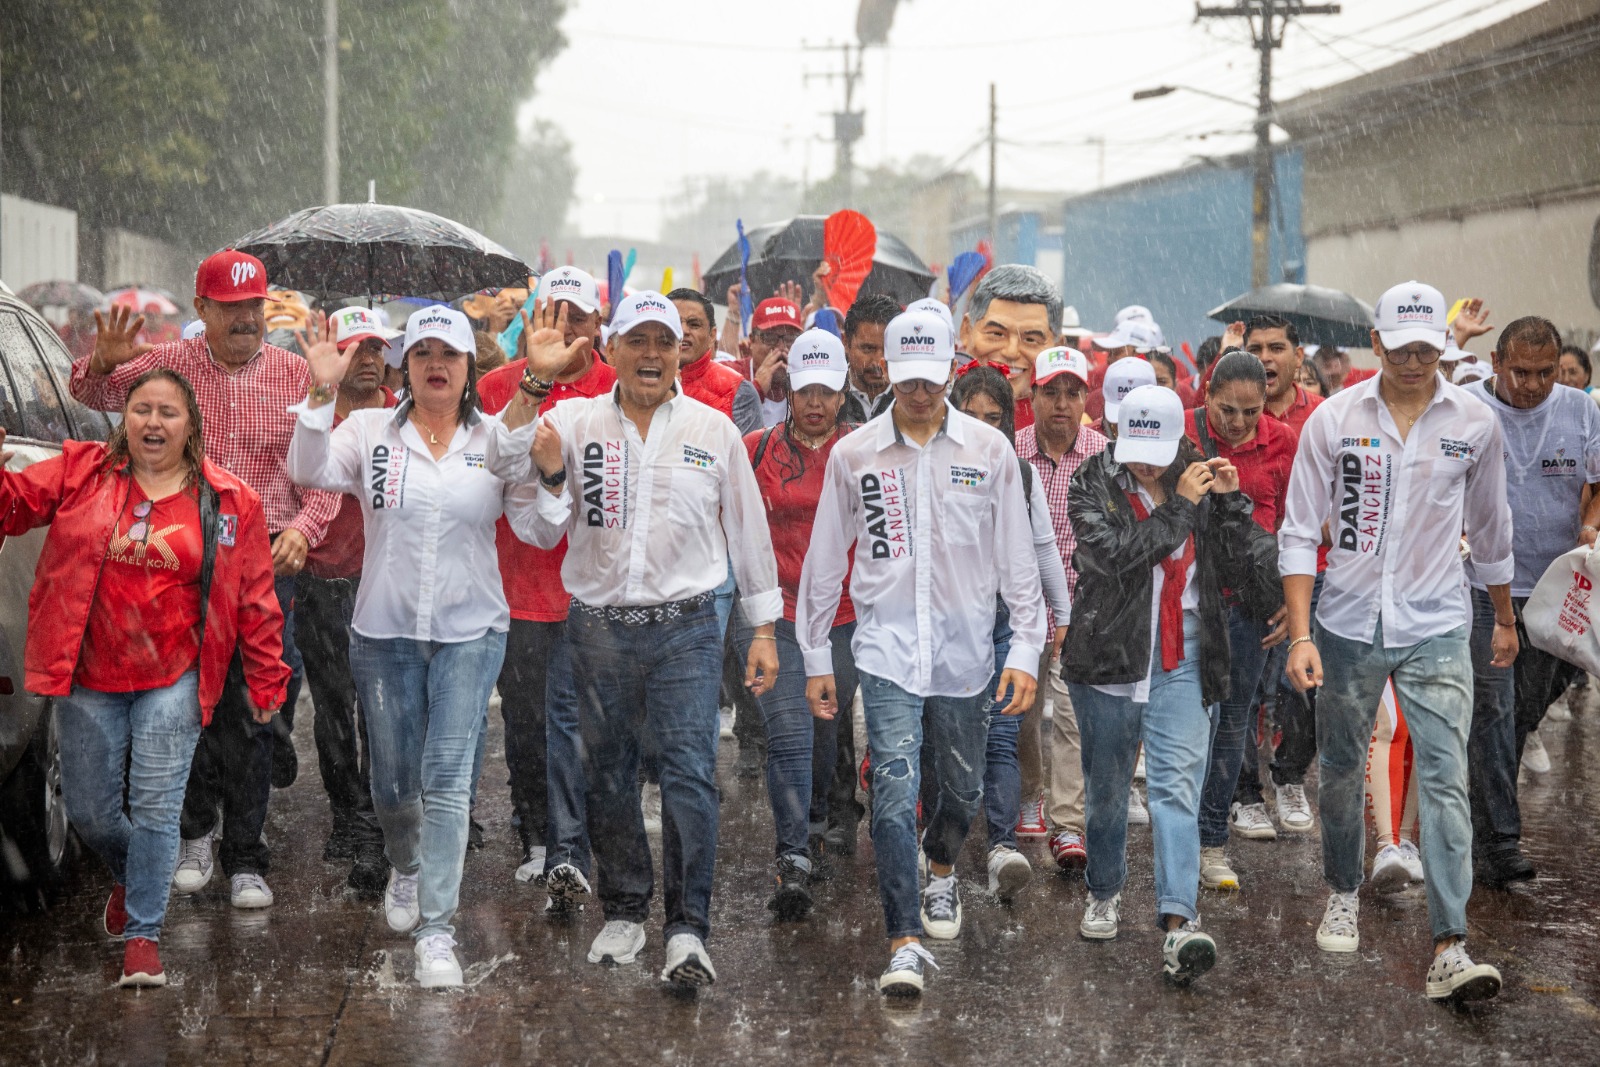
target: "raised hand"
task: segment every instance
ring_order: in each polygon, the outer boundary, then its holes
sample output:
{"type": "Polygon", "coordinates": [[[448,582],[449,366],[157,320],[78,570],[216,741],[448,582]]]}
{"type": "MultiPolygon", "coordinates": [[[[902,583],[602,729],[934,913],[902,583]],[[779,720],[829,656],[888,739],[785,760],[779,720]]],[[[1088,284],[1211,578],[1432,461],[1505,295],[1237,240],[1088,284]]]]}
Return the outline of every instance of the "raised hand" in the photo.
{"type": "Polygon", "coordinates": [[[343,379],[356,348],[353,344],[348,346],[344,352],[340,352],[333,340],[334,334],[325,314],[319,311],[308,318],[306,329],[295,332],[295,337],[308,364],[314,384],[324,386],[338,385],[343,379]]]}
{"type": "Polygon", "coordinates": [[[557,310],[555,301],[546,300],[538,303],[531,318],[526,311],[522,311],[523,329],[518,339],[516,358],[527,360],[526,367],[535,377],[551,381],[565,368],[589,349],[592,343],[589,337],[579,337],[570,346],[565,343],[568,309],[564,303],[557,310]]]}
{"type": "Polygon", "coordinates": [[[785,280],[774,291],[773,296],[787,300],[802,308],[806,305],[806,300],[803,288],[797,283],[785,280]]]}
{"type": "Polygon", "coordinates": [[[90,372],[97,375],[107,374],[117,367],[139,357],[153,349],[154,345],[138,342],[138,336],[147,321],[143,315],[135,315],[132,308],[117,305],[104,315],[97,309],[93,314],[97,330],[95,348],[89,363],[90,372]]]}
{"type": "Polygon", "coordinates": [[[1481,298],[1471,298],[1462,307],[1452,324],[1452,329],[1457,346],[1464,349],[1469,341],[1490,332],[1494,327],[1490,323],[1491,312],[1485,307],[1481,298]]]}
{"type": "Polygon", "coordinates": [[[1235,321],[1228,325],[1223,336],[1219,353],[1235,348],[1243,348],[1245,336],[1245,324],[1241,321],[1235,321]]]}

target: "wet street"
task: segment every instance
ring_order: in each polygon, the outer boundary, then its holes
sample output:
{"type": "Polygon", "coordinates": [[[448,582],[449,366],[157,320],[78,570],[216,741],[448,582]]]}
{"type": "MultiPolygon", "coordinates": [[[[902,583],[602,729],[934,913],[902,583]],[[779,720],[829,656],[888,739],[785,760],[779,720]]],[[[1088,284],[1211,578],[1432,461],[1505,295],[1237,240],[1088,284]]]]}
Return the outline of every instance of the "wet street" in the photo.
{"type": "Polygon", "coordinates": [[[1421,890],[1385,901],[1363,892],[1361,952],[1346,958],[1319,953],[1312,938],[1325,898],[1316,836],[1234,844],[1228,850],[1244,886],[1238,894],[1202,893],[1203,922],[1219,943],[1219,965],[1189,991],[1167,987],[1160,976],[1160,938],[1150,922],[1153,888],[1148,828],[1133,829],[1121,939],[1096,945],[1078,939],[1083,886],[1054,873],[1042,840],[1024,844],[1036,879],[1013,907],[988,897],[981,848],[973,839],[962,861],[965,925],[959,941],[931,943],[939,964],[920,1003],[886,1003],[874,984],[888,957],[865,828],[856,857],[837,861],[809,922],[777,925],[766,908],[772,836],[763,785],[734,775],[735,743],[721,752],[722,833],[710,947],[720,982],[692,999],[662,988],[659,898],[641,965],[603,970],[583,958],[602,921],[596,906],[569,925],[542,917],[543,892],[512,880],[517,861],[496,712],[477,814],[488,828],[488,847],[468,855],[457,929],[468,989],[425,993],[413,984],[410,939],[389,932],[378,905],[355,901],[342,887],[346,868],[320,860],[329,819],[312,752],[309,710],[299,720],[300,781],[272,799],[275,907],[259,913],[231,909],[220,872],[200,895],[174,898],[161,950],[171,986],[137,993],[116,988],[122,946],[105,938],[99,919],[110,881],[87,855],[58,906],[43,915],[0,915],[0,1062],[20,1064],[221,1063],[235,1064],[1034,1063],[1486,1063],[1600,1063],[1600,958],[1591,911],[1600,894],[1600,798],[1590,783],[1600,768],[1600,701],[1591,700],[1571,722],[1544,726],[1553,772],[1523,781],[1525,845],[1541,877],[1506,894],[1479,889],[1470,903],[1472,954],[1505,972],[1501,998],[1465,1011],[1433,1005],[1421,993],[1430,944],[1421,890]]]}

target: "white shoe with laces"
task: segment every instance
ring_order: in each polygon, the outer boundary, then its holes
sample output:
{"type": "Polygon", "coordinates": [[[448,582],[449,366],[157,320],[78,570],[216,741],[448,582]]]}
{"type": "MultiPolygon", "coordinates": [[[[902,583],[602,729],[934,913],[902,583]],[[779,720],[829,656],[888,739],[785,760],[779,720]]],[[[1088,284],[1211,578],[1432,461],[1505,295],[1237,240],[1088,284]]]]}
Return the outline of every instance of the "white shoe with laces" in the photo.
{"type": "Polygon", "coordinates": [[[1399,844],[1400,860],[1411,882],[1421,884],[1425,881],[1424,868],[1418,847],[1415,843],[1408,840],[1402,840],[1399,844]]]}
{"type": "Polygon", "coordinates": [[[1032,874],[1031,866],[1025,857],[1015,849],[1001,844],[990,850],[988,861],[989,891],[1003,902],[1010,902],[1029,885],[1032,874]]]}
{"type": "Polygon", "coordinates": [[[1497,996],[1502,984],[1502,977],[1496,968],[1487,964],[1475,964],[1465,952],[1464,943],[1458,941],[1435,957],[1427,972],[1426,993],[1429,999],[1467,1001],[1487,999],[1497,996]]]}
{"type": "Polygon", "coordinates": [[[1224,848],[1219,847],[1202,847],[1200,854],[1200,885],[1206,889],[1230,891],[1239,889],[1239,878],[1227,859],[1224,848]]]}
{"type": "Polygon", "coordinates": [[[939,969],[933,955],[919,942],[910,942],[894,952],[888,967],[879,979],[879,989],[886,996],[919,996],[924,988],[924,965],[939,969]]]}
{"type": "Polygon", "coordinates": [[[685,988],[698,988],[712,985],[716,980],[716,974],[702,941],[696,934],[688,932],[681,932],[672,936],[667,942],[664,968],[661,974],[661,980],[685,988]]]}
{"type": "Polygon", "coordinates": [[[1374,892],[1387,894],[1396,892],[1406,888],[1411,881],[1409,872],[1406,867],[1403,854],[1398,844],[1385,844],[1375,855],[1369,880],[1374,892]]]}
{"type": "Polygon", "coordinates": [[[173,877],[173,891],[180,893],[190,893],[195,892],[207,885],[212,877],[214,867],[212,849],[216,834],[215,829],[199,839],[181,839],[179,861],[173,877]]]}
{"type": "Polygon", "coordinates": [[[416,978],[421,988],[453,988],[463,986],[463,972],[454,951],[455,943],[450,935],[441,933],[419,938],[414,947],[416,959],[416,978]]]}
{"type": "Polygon", "coordinates": [[[1188,985],[1196,978],[1210,970],[1215,964],[1217,955],[1216,944],[1209,934],[1201,931],[1199,919],[1186,921],[1177,928],[1166,933],[1163,945],[1163,973],[1168,980],[1179,986],[1188,985]]]}
{"type": "Polygon", "coordinates": [[[1266,812],[1265,804],[1260,803],[1245,805],[1235,802],[1231,806],[1229,820],[1230,831],[1247,840],[1276,840],[1277,832],[1266,812]]]}
{"type": "Polygon", "coordinates": [[[1279,822],[1285,832],[1302,833],[1311,830],[1314,824],[1314,818],[1303,785],[1285,784],[1276,788],[1276,811],[1279,822]]]}
{"type": "Polygon", "coordinates": [[[1151,822],[1148,809],[1143,798],[1136,787],[1131,787],[1130,792],[1127,813],[1127,825],[1147,825],[1151,822]]]}
{"type": "Polygon", "coordinates": [[[1357,893],[1353,891],[1346,893],[1330,892],[1323,919],[1316,933],[1316,944],[1324,951],[1336,953],[1355,953],[1359,947],[1358,915],[1359,907],[1357,893]]]}
{"type": "Polygon", "coordinates": [[[524,854],[523,862],[517,867],[514,877],[517,882],[524,883],[541,881],[544,874],[547,853],[546,846],[529,846],[524,854]]]}
{"type": "Polygon", "coordinates": [[[607,922],[592,943],[588,958],[589,962],[599,964],[608,962],[614,965],[633,964],[646,941],[644,930],[641,924],[625,920],[612,920],[607,922]]]}
{"type": "Polygon", "coordinates": [[[1522,766],[1532,773],[1541,775],[1549,773],[1551,769],[1551,762],[1547,751],[1537,731],[1532,731],[1526,738],[1522,760],[1522,766]]]}
{"type": "Polygon", "coordinates": [[[232,876],[230,883],[230,902],[234,908],[245,910],[263,909],[271,906],[274,901],[273,894],[262,876],[255,873],[240,873],[232,876]]]}
{"type": "Polygon", "coordinates": [[[1120,893],[1104,900],[1096,898],[1091,894],[1088,898],[1084,915],[1080,923],[1080,937],[1090,940],[1112,940],[1117,937],[1119,920],[1120,893]]]}
{"type": "Polygon", "coordinates": [[[391,868],[388,882],[384,892],[384,906],[386,921],[391,930],[397,933],[408,933],[414,929],[420,920],[420,911],[418,899],[418,873],[407,875],[391,868]]]}
{"type": "Polygon", "coordinates": [[[942,877],[930,872],[923,895],[921,911],[921,919],[926,937],[942,940],[951,940],[959,936],[962,923],[962,908],[956,875],[953,869],[950,874],[942,877]]]}

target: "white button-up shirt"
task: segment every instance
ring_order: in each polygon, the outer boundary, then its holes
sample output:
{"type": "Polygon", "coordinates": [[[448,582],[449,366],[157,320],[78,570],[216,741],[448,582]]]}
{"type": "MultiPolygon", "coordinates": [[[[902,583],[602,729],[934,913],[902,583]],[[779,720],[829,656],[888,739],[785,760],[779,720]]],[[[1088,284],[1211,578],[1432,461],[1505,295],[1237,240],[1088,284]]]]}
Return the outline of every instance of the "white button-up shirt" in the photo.
{"type": "Polygon", "coordinates": [[[1016,456],[1003,434],[947,405],[944,426],[921,448],[897,431],[892,408],[839,441],[830,456],[797,597],[796,629],[808,677],[833,673],[829,636],[853,544],[855,549],[849,589],[858,620],[852,646],[859,669],[890,680],[915,696],[972,696],[986,689],[995,669],[993,640],[997,592],[1008,605],[1013,634],[1006,666],[1034,676],[1043,653],[1045,617],[1039,569],[1016,456]]]}
{"type": "Polygon", "coordinates": [[[532,519],[537,484],[510,486],[492,471],[514,469],[531,442],[531,425],[513,436],[494,416],[482,415],[458,427],[445,455],[436,460],[409,419],[409,400],[396,409],[359,409],[333,429],[335,404],[311,408],[305,401],[289,409],[298,416],[288,453],[288,475],[297,484],[354,495],[361,503],[365,537],[364,576],[357,595],[352,626],[360,635],[375,639],[401,638],[438,642],[461,642],[509,629],[509,610],[505,600],[495,544],[495,523],[504,510],[516,530],[532,519]]]}
{"type": "Polygon", "coordinates": [[[654,409],[646,439],[623,413],[614,391],[599,397],[569,399],[542,416],[559,434],[567,476],[559,495],[539,491],[536,518],[527,531],[515,531],[541,547],[553,548],[565,534],[569,544],[561,580],[576,600],[596,606],[653,606],[690,598],[723,585],[731,562],[746,617],[753,627],[777,620],[782,612],[782,596],[762,498],[738,430],[724,413],[679,394],[654,409]]]}
{"type": "Polygon", "coordinates": [[[1434,397],[1403,441],[1379,391],[1380,375],[1348,388],[1321,404],[1306,421],[1290,478],[1286,516],[1279,533],[1280,572],[1285,575],[1314,575],[1324,522],[1330,525],[1332,542],[1316,618],[1328,631],[1350,640],[1370,641],[1381,618],[1385,647],[1407,647],[1469,623],[1471,616],[1458,542],[1463,531],[1471,545],[1477,575],[1487,585],[1509,584],[1513,575],[1512,516],[1507,502],[1503,436],[1498,420],[1484,404],[1440,377],[1434,397]]]}

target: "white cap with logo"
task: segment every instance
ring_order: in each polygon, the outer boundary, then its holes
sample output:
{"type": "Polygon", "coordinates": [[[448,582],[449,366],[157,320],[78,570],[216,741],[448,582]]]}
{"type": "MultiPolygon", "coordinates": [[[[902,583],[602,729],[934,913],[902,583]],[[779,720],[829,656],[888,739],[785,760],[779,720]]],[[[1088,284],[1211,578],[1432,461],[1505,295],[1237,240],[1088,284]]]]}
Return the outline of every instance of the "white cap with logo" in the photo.
{"type": "Polygon", "coordinates": [[[402,332],[390,328],[381,320],[378,310],[357,306],[341,308],[330,316],[329,322],[335,330],[334,343],[341,351],[349,344],[372,338],[386,342],[402,336],[402,332]]]}
{"type": "Polygon", "coordinates": [[[1161,328],[1148,308],[1141,305],[1130,305],[1119,310],[1114,318],[1114,326],[1119,327],[1126,322],[1140,322],[1147,325],[1157,347],[1164,345],[1164,336],[1161,328]]]}
{"type": "Polygon", "coordinates": [[[1114,424],[1118,423],[1119,406],[1127,395],[1136,388],[1156,383],[1153,365],[1144,359],[1134,358],[1124,358],[1110,365],[1106,371],[1102,388],[1106,421],[1114,424]]]}
{"type": "Polygon", "coordinates": [[[1119,423],[1114,458],[1119,463],[1139,463],[1166,467],[1174,461],[1185,430],[1185,415],[1181,400],[1175,392],[1164,387],[1152,384],[1138,387],[1127,394],[1121,405],[1123,417],[1119,423]]]}
{"type": "Polygon", "coordinates": [[[954,357],[954,339],[945,319],[930,311],[907,311],[891,320],[884,330],[884,354],[890,381],[895,384],[916,379],[942,384],[948,381],[954,357]]]}
{"type": "Polygon", "coordinates": [[[436,336],[447,346],[459,352],[471,355],[476,355],[476,344],[470,320],[462,311],[441,304],[422,308],[413,313],[408,319],[404,336],[403,350],[408,354],[418,342],[436,336]]]}
{"type": "Polygon", "coordinates": [[[586,313],[592,313],[598,310],[601,304],[596,279],[581,269],[570,266],[563,266],[549,271],[540,278],[537,296],[539,300],[561,300],[570,302],[586,313]]]}
{"type": "Polygon", "coordinates": [[[1084,354],[1073,348],[1061,346],[1047,348],[1037,356],[1033,373],[1033,385],[1042,385],[1062,373],[1071,374],[1087,386],[1089,379],[1088,361],[1084,354]]]}
{"type": "Polygon", "coordinates": [[[846,381],[848,365],[842,340],[826,330],[813,328],[804,332],[792,343],[787,359],[790,392],[797,392],[811,385],[820,385],[831,391],[837,392],[843,389],[846,381]]]}
{"type": "Polygon", "coordinates": [[[682,329],[681,318],[675,305],[660,293],[652,291],[640,291],[627,296],[616,309],[611,319],[609,339],[623,336],[645,322],[656,322],[667,326],[675,337],[682,340],[682,329]]]}
{"type": "Polygon", "coordinates": [[[1376,305],[1374,324],[1385,349],[1398,349],[1417,342],[1426,343],[1442,353],[1446,346],[1446,339],[1449,332],[1447,316],[1449,305],[1438,289],[1414,280],[1393,287],[1385,292],[1376,305]]]}
{"type": "Polygon", "coordinates": [[[1103,350],[1115,350],[1132,345],[1137,352],[1147,352],[1159,346],[1160,338],[1153,324],[1143,319],[1131,318],[1118,323],[1111,335],[1099,339],[1094,343],[1103,350]]]}

